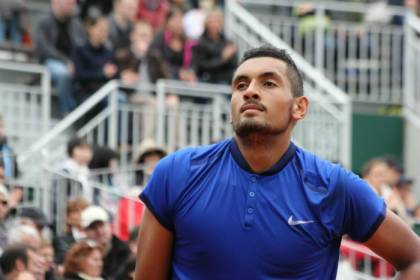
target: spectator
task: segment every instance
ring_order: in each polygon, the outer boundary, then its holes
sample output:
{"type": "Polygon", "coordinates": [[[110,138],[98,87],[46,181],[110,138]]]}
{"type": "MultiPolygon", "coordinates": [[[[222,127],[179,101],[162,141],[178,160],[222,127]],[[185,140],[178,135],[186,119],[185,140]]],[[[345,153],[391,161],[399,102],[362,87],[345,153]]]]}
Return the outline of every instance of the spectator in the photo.
{"type": "Polygon", "coordinates": [[[66,232],[64,235],[58,236],[53,240],[53,245],[55,253],[55,262],[58,264],[63,264],[64,260],[64,256],[71,246],[73,244],[85,238],[86,236],[81,225],[81,212],[89,206],[89,203],[85,199],[81,198],[77,198],[70,201],[67,206],[66,217],[66,232]]]}
{"type": "Polygon", "coordinates": [[[118,50],[115,55],[115,60],[118,66],[121,78],[125,83],[132,84],[139,82],[154,83],[160,78],[167,78],[169,74],[159,54],[155,50],[150,50],[150,46],[153,40],[153,30],[150,24],[144,21],[139,21],[134,26],[130,36],[131,40],[130,47],[118,50]]]}
{"type": "Polygon", "coordinates": [[[102,277],[109,279],[117,279],[116,276],[119,275],[124,268],[128,259],[129,259],[131,252],[127,244],[112,234],[111,230],[111,226],[108,213],[102,208],[98,206],[90,206],[84,210],[81,215],[81,223],[86,232],[87,238],[96,242],[104,254],[103,259],[103,266],[102,277]]]}
{"type": "Polygon", "coordinates": [[[84,20],[90,7],[95,7],[99,8],[102,13],[106,15],[108,15],[112,12],[113,8],[113,4],[114,0],[79,0],[78,2],[79,4],[80,16],[82,20],[84,20]]]}
{"type": "Polygon", "coordinates": [[[26,30],[28,26],[26,11],[27,10],[25,0],[0,0],[0,43],[5,42],[8,37],[13,44],[22,44],[23,40],[23,35],[26,30]]]}
{"type": "Polygon", "coordinates": [[[408,178],[404,176],[401,176],[398,181],[395,189],[404,205],[405,208],[407,212],[412,214],[415,208],[417,203],[414,195],[412,191],[413,180],[408,178]]]}
{"type": "Polygon", "coordinates": [[[25,246],[17,245],[13,246],[7,248],[3,253],[0,258],[0,263],[1,271],[3,272],[5,280],[36,280],[32,273],[30,273],[28,269],[29,263],[28,249],[25,246]]]}
{"type": "MultiPolygon", "coordinates": [[[[92,148],[84,139],[80,138],[73,138],[68,142],[67,149],[68,159],[63,163],[62,169],[67,173],[79,183],[81,184],[81,188],[83,195],[88,201],[92,201],[93,197],[93,192],[92,188],[88,185],[89,175],[89,170],[88,165],[92,158],[92,148]]],[[[71,193],[73,190],[67,190],[67,193],[71,193]]]]}
{"type": "Polygon", "coordinates": [[[9,195],[8,191],[4,185],[0,184],[0,255],[3,250],[7,245],[7,233],[6,218],[8,213],[9,207],[8,201],[9,199],[9,195]]]}
{"type": "MultiPolygon", "coordinates": [[[[17,165],[16,155],[13,149],[8,145],[7,141],[7,137],[5,128],[5,124],[3,119],[0,115],[0,165],[2,165],[3,172],[2,177],[7,178],[14,178],[18,177],[19,173],[18,164],[17,165]]],[[[1,179],[0,177],[0,182],[2,182],[1,179]]]]}
{"type": "Polygon", "coordinates": [[[38,231],[32,226],[25,224],[16,224],[18,225],[11,226],[8,232],[8,241],[10,246],[17,245],[25,245],[28,249],[29,262],[28,263],[28,270],[34,275],[37,280],[41,280],[45,279],[46,269],[45,261],[44,256],[40,255],[39,250],[41,246],[41,238],[38,231]]]}
{"type": "Polygon", "coordinates": [[[103,267],[102,255],[101,248],[93,243],[86,241],[80,241],[72,246],[66,255],[64,265],[64,280],[101,280],[101,274],[103,267]]]}
{"type": "Polygon", "coordinates": [[[192,56],[192,48],[194,44],[191,40],[187,39],[184,33],[183,24],[183,14],[181,10],[173,9],[168,14],[164,30],[157,34],[152,44],[151,49],[158,51],[170,72],[170,77],[174,79],[179,79],[184,81],[193,82],[196,80],[195,75],[191,68],[192,56]]]}
{"type": "Polygon", "coordinates": [[[45,63],[51,75],[53,83],[56,85],[59,96],[60,103],[60,107],[62,114],[66,114],[75,108],[76,104],[72,94],[72,80],[74,72],[74,65],[71,60],[71,54],[72,48],[85,42],[85,35],[82,24],[79,19],[73,16],[76,4],[76,0],[51,0],[51,13],[42,19],[38,25],[35,35],[35,53],[41,63],[45,63]]]}
{"type": "Polygon", "coordinates": [[[198,43],[194,48],[194,54],[193,63],[195,66],[197,76],[204,82],[230,84],[234,70],[237,65],[237,50],[235,45],[231,41],[227,40],[222,32],[223,24],[223,13],[219,10],[213,10],[208,13],[205,23],[205,30],[198,43]]]}
{"type": "Polygon", "coordinates": [[[166,0],[138,0],[139,4],[137,14],[137,19],[145,21],[151,24],[155,31],[158,31],[162,29],[165,19],[167,13],[169,8],[166,0]]]}
{"type": "Polygon", "coordinates": [[[185,14],[183,23],[186,36],[193,40],[198,40],[203,33],[205,25],[205,21],[208,11],[209,11],[215,8],[215,0],[200,0],[197,5],[196,8],[189,11],[185,14]]]}
{"type": "Polygon", "coordinates": [[[167,152],[161,147],[156,144],[154,140],[150,139],[145,139],[140,143],[139,147],[134,156],[134,164],[137,166],[141,165],[142,169],[136,172],[136,186],[143,186],[147,182],[153,171],[158,161],[167,155],[167,152]]]}
{"type": "Polygon", "coordinates": [[[41,246],[39,250],[39,254],[43,257],[45,261],[44,264],[45,265],[44,270],[46,271],[45,280],[52,280],[56,278],[57,274],[57,272],[54,261],[54,250],[50,242],[48,241],[43,240],[41,244],[41,246]]]}
{"type": "Polygon", "coordinates": [[[112,57],[112,52],[105,44],[108,37],[108,30],[109,26],[107,18],[95,7],[91,7],[85,19],[85,26],[88,39],[85,44],[75,47],[72,57],[75,67],[75,82],[77,86],[76,92],[76,101],[79,105],[83,102],[100,88],[107,81],[113,78],[117,71],[117,67],[111,63],[112,57]]]}
{"type": "Polygon", "coordinates": [[[113,49],[115,51],[119,49],[124,48],[130,45],[130,34],[132,30],[133,23],[135,22],[138,0],[115,0],[113,13],[109,17],[109,39],[113,49]]]}
{"type": "Polygon", "coordinates": [[[50,224],[47,219],[45,215],[40,209],[33,207],[23,207],[19,209],[18,210],[19,223],[29,225],[31,226],[37,230],[39,235],[42,237],[44,228],[48,227],[50,224]]]}

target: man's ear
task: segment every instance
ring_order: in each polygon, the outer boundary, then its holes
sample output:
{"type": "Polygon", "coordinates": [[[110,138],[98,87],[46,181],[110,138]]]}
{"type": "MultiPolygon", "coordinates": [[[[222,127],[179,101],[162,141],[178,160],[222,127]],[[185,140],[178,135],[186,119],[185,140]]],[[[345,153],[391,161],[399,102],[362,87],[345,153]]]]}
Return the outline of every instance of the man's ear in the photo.
{"type": "Polygon", "coordinates": [[[308,98],[305,96],[300,96],[302,97],[298,97],[294,98],[292,110],[292,118],[297,121],[300,120],[304,119],[308,110],[309,102],[308,98]]]}

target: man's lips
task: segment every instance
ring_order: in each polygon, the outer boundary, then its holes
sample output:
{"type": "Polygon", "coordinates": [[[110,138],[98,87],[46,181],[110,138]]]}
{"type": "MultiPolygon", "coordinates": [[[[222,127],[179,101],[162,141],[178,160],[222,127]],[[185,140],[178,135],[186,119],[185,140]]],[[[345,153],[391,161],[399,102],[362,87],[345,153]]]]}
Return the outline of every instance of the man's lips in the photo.
{"type": "Polygon", "coordinates": [[[240,109],[241,114],[242,113],[248,110],[254,110],[263,111],[265,110],[264,106],[256,104],[247,104],[243,105],[240,109]]]}

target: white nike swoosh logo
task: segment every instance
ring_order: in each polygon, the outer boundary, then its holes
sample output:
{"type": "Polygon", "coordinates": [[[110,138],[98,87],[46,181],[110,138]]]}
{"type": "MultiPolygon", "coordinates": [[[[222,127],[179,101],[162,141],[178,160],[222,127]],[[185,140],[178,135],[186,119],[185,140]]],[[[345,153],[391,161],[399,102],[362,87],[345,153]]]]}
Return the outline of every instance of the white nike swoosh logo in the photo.
{"type": "Polygon", "coordinates": [[[288,224],[292,226],[301,225],[305,224],[314,223],[314,221],[312,220],[305,221],[303,220],[293,220],[293,216],[290,216],[288,220],[288,224]]]}

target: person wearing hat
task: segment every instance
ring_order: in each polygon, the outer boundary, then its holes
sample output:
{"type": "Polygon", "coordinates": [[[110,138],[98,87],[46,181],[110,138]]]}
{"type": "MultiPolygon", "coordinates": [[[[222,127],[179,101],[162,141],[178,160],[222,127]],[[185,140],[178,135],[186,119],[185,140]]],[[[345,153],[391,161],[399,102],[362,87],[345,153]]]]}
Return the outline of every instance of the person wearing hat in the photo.
{"type": "Polygon", "coordinates": [[[83,210],[81,214],[81,224],[85,231],[87,238],[97,243],[103,250],[103,266],[102,277],[109,280],[116,279],[117,275],[125,268],[125,265],[129,258],[131,252],[127,244],[114,235],[112,234],[111,227],[110,218],[107,212],[101,207],[92,205],[83,210]]]}
{"type": "Polygon", "coordinates": [[[20,223],[29,225],[35,228],[38,232],[41,237],[45,227],[51,226],[47,218],[43,212],[41,210],[34,207],[23,207],[18,210],[18,216],[20,219],[20,223]]]}
{"type": "Polygon", "coordinates": [[[159,160],[167,155],[165,149],[157,145],[155,141],[151,139],[145,139],[140,143],[139,147],[134,156],[134,165],[141,165],[145,167],[140,170],[136,171],[136,185],[143,186],[148,179],[152,173],[156,165],[159,160]]]}

